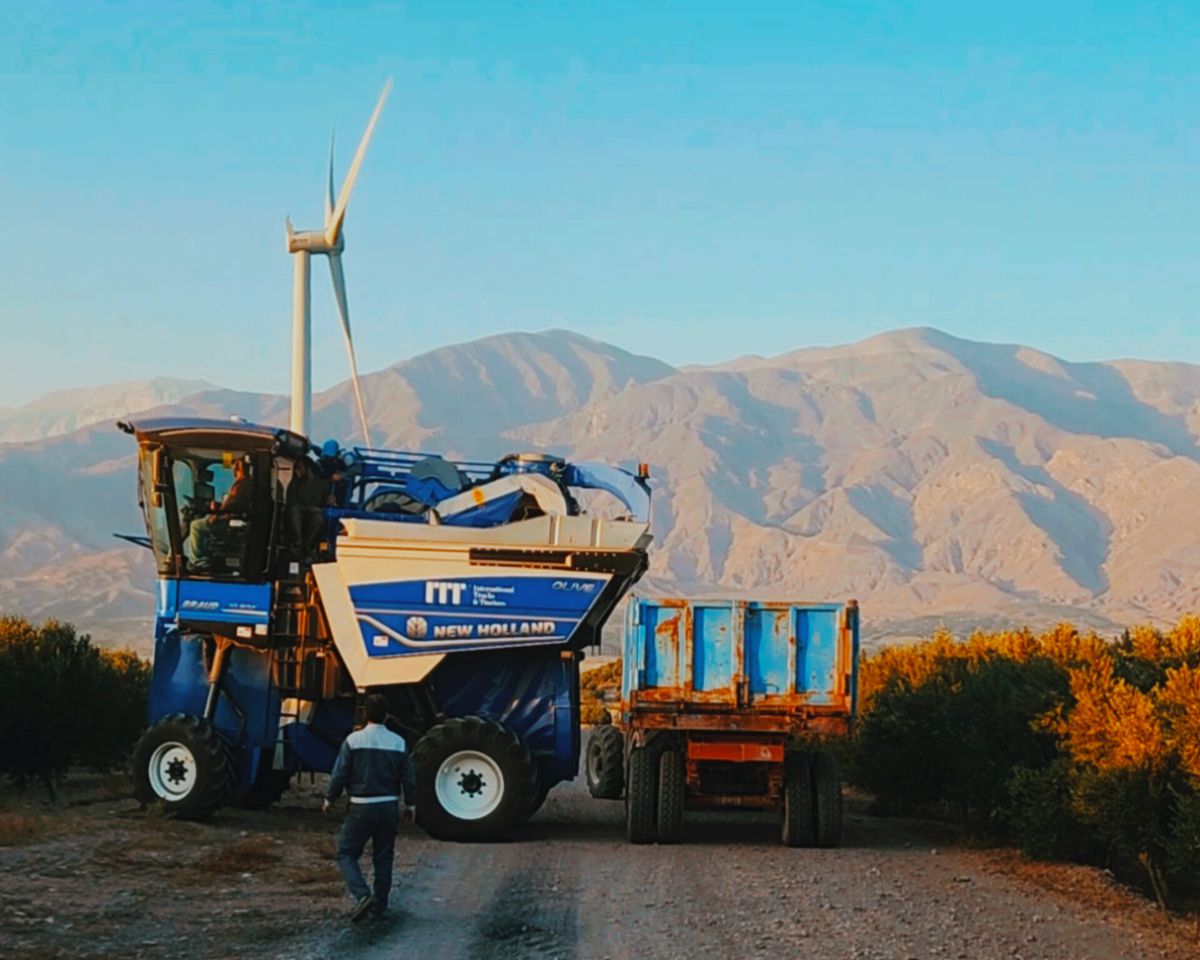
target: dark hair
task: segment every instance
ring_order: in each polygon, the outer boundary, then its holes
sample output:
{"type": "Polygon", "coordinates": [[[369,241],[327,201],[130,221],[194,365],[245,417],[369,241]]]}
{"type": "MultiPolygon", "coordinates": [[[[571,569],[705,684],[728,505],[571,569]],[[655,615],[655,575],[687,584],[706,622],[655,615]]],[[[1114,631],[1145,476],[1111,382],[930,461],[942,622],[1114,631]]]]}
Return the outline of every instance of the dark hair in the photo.
{"type": "Polygon", "coordinates": [[[366,718],[368,722],[377,723],[381,723],[385,721],[388,714],[388,701],[383,695],[376,693],[368,696],[364,703],[364,709],[366,718]]]}

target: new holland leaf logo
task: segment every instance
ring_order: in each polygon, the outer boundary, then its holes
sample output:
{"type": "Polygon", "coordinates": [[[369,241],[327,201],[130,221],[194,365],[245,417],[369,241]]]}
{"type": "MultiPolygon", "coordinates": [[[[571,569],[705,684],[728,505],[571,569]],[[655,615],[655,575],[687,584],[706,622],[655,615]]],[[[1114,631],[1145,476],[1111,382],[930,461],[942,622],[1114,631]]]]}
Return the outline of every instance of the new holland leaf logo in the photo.
{"type": "Polygon", "coordinates": [[[428,624],[424,617],[417,616],[410,616],[407,620],[405,626],[405,633],[409,639],[418,640],[424,639],[428,633],[428,624]]]}

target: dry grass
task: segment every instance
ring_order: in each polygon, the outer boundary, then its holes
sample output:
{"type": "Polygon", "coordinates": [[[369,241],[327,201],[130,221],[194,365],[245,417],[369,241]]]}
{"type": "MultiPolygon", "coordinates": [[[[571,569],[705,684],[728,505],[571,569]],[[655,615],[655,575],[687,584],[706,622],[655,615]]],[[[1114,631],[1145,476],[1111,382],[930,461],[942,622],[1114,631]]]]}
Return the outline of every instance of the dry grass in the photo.
{"type": "Polygon", "coordinates": [[[205,856],[197,863],[196,868],[199,873],[218,874],[230,874],[260,871],[276,865],[283,857],[282,844],[269,835],[260,834],[241,838],[205,856]]]}
{"type": "Polygon", "coordinates": [[[0,812],[0,846],[12,846],[30,841],[38,838],[45,832],[48,826],[48,818],[38,815],[33,815],[16,812],[0,812]]]}
{"type": "Polygon", "coordinates": [[[311,885],[339,883],[340,875],[332,862],[304,864],[295,868],[289,874],[291,882],[297,885],[311,885]]]}

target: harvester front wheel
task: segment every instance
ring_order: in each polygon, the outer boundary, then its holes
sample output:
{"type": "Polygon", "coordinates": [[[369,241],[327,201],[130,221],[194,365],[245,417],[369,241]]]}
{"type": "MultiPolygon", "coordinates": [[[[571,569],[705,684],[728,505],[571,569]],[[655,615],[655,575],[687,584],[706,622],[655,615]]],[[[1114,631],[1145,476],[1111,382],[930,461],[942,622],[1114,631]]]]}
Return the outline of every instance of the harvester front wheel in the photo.
{"type": "Polygon", "coordinates": [[[486,841],[498,839],[511,827],[527,819],[539,795],[538,769],[531,753],[516,734],[496,722],[478,717],[451,719],[430,729],[418,742],[413,753],[419,824],[434,838],[455,841],[486,841]]]}
{"type": "Polygon", "coordinates": [[[588,787],[592,796],[601,799],[620,799],[624,786],[624,739],[620,729],[608,724],[594,727],[589,740],[586,757],[586,774],[588,787]]]}
{"type": "Polygon", "coordinates": [[[179,819],[205,819],[227,800],[230,788],[231,771],[228,750],[210,723],[196,716],[176,714],[161,719],[144,733],[134,751],[133,764],[135,796],[144,805],[159,803],[167,816],[179,819]]]}

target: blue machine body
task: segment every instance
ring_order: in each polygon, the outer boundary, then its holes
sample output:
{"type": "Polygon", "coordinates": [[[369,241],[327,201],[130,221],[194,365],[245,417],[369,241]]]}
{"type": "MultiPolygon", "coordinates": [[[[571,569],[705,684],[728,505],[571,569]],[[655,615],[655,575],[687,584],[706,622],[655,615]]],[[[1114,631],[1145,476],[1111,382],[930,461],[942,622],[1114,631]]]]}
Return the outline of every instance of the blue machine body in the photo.
{"type": "Polygon", "coordinates": [[[650,490],[645,477],[602,464],[573,464],[545,455],[518,455],[493,463],[444,461],[426,454],[371,449],[323,450],[324,464],[306,439],[276,428],[244,423],[173,418],[120,425],[139,439],[139,484],[150,546],[159,566],[149,717],[151,725],[174,714],[205,716],[231,749],[235,769],[234,800],[247,794],[265,771],[331,770],[340,744],[353,727],[362,681],[406,657],[437,661],[396,702],[415,704],[409,727],[417,737],[432,721],[477,715],[498,721],[521,737],[538,763],[543,790],[576,774],[580,744],[578,662],[616,603],[645,568],[645,538],[611,551],[571,539],[544,547],[490,537],[508,557],[472,559],[460,576],[345,583],[339,591],[365,653],[357,687],[341,646],[330,643],[328,600],[317,587],[316,567],[338,568],[338,542],[348,520],[490,529],[536,513],[514,514],[549,479],[560,492],[568,517],[580,513],[571,488],[606,490],[625,504],[630,520],[648,523],[650,490]],[[279,465],[301,461],[333,478],[334,502],[324,505],[323,557],[290,564],[277,544],[285,525],[279,465]],[[226,491],[234,462],[248,469],[264,521],[247,512],[240,527],[221,532],[230,561],[218,570],[202,566],[184,548],[226,491]],[[538,474],[537,481],[494,485],[497,495],[472,497],[472,489],[521,474],[538,474]],[[297,606],[309,610],[307,634],[294,627],[297,606]],[[577,557],[591,549],[588,565],[575,570],[577,557]],[[454,496],[455,510],[440,510],[454,496]]]}

